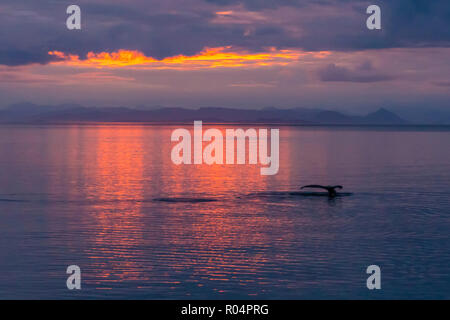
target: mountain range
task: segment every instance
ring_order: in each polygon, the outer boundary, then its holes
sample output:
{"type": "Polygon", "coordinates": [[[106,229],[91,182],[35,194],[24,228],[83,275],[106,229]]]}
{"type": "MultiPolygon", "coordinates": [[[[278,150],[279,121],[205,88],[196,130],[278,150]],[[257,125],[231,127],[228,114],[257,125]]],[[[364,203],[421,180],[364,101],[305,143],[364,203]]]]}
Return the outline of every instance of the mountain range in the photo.
{"type": "Polygon", "coordinates": [[[28,103],[23,103],[10,106],[0,111],[0,123],[73,123],[98,122],[182,123],[191,122],[197,120],[213,123],[273,123],[307,125],[401,125],[416,124],[404,119],[392,111],[382,108],[363,116],[357,115],[352,115],[336,111],[301,108],[288,109],[266,108],[257,110],[253,109],[240,109],[212,107],[193,109],[168,107],[150,108],[105,107],[103,108],[91,107],[69,104],[53,106],[45,106],[28,103]]]}

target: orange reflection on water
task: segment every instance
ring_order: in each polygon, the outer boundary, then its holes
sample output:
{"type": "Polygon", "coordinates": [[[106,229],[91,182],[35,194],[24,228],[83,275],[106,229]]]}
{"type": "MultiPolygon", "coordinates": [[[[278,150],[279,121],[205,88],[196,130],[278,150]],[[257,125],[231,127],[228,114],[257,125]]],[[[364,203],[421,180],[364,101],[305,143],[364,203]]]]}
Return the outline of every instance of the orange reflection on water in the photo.
{"type": "Polygon", "coordinates": [[[92,244],[90,255],[91,259],[97,260],[98,275],[110,281],[132,280],[143,281],[148,277],[133,258],[137,252],[142,251],[143,237],[144,232],[141,221],[143,217],[141,208],[144,195],[143,174],[144,166],[143,151],[143,130],[139,127],[128,127],[104,126],[96,133],[95,148],[91,148],[95,155],[95,161],[88,177],[89,181],[87,192],[94,201],[92,209],[96,211],[95,220],[95,233],[91,234],[92,244]]]}
{"type": "MultiPolygon", "coordinates": [[[[81,218],[83,226],[88,226],[84,232],[85,252],[91,262],[89,273],[93,283],[102,288],[111,282],[134,281],[142,288],[165,284],[175,288],[187,282],[200,286],[214,286],[219,293],[222,284],[243,276],[239,281],[243,287],[256,280],[264,284],[264,279],[251,279],[250,275],[256,275],[270,263],[264,249],[278,240],[271,235],[272,228],[285,228],[282,221],[267,218],[264,205],[255,200],[250,213],[245,194],[267,190],[269,182],[277,177],[262,176],[260,171],[261,165],[173,165],[170,155],[173,144],[170,137],[173,127],[129,125],[74,126],[70,131],[71,146],[78,146],[65,156],[65,179],[72,181],[69,192],[73,200],[83,202],[81,218]],[[155,201],[156,198],[187,198],[186,202],[173,203],[155,201]],[[195,202],[200,198],[212,199],[216,202],[195,202]],[[248,246],[256,248],[253,252],[248,252],[248,246]]],[[[215,126],[224,133],[226,128],[238,128],[238,126],[215,126]]]]}
{"type": "MultiPolygon", "coordinates": [[[[251,212],[242,211],[242,206],[233,204],[236,198],[255,191],[267,189],[268,179],[275,179],[275,177],[262,176],[260,172],[261,165],[228,165],[224,164],[202,165],[177,165],[169,164],[168,168],[172,176],[176,177],[173,190],[175,194],[192,195],[207,195],[220,202],[205,203],[193,205],[173,204],[171,210],[172,214],[167,217],[167,227],[163,226],[163,230],[183,221],[183,226],[169,239],[170,245],[174,247],[188,245],[190,249],[186,259],[177,259],[173,265],[174,272],[183,272],[187,267],[192,273],[188,281],[196,282],[198,286],[202,286],[206,283],[215,282],[216,292],[221,293],[221,283],[226,282],[243,275],[254,275],[269,262],[266,256],[259,251],[249,255],[244,248],[251,246],[259,248],[264,247],[271,242],[266,232],[267,228],[278,227],[280,222],[271,220],[257,211],[251,212]]],[[[225,138],[225,130],[229,128],[236,128],[240,126],[221,126],[213,126],[220,130],[225,138]]],[[[254,281],[241,279],[241,285],[245,286],[254,281]]],[[[203,132],[210,127],[204,126],[203,132]]],[[[225,158],[225,141],[223,153],[225,158]]],[[[204,147],[210,142],[204,142],[204,147]]],[[[246,147],[248,151],[248,141],[246,147]]]]}

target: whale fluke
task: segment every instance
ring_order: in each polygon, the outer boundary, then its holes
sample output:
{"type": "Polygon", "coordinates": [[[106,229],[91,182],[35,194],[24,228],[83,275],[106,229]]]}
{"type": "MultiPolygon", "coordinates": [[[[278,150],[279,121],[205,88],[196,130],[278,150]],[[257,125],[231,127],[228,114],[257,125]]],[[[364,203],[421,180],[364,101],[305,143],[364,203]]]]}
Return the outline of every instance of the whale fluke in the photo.
{"type": "Polygon", "coordinates": [[[343,186],[339,185],[333,186],[312,185],[304,185],[306,186],[302,186],[301,189],[308,188],[318,188],[327,190],[328,192],[329,197],[334,197],[337,195],[336,190],[337,189],[343,189],[343,186]]]}

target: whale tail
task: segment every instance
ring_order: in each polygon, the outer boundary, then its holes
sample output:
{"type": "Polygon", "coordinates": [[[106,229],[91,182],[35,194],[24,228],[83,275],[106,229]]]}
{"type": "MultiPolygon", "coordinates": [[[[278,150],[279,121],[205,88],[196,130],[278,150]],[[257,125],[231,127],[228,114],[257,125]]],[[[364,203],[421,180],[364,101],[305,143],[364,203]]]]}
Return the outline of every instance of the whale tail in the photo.
{"type": "Polygon", "coordinates": [[[329,197],[335,197],[337,194],[336,189],[343,189],[343,186],[339,185],[333,186],[312,185],[304,185],[306,186],[302,186],[301,189],[308,188],[317,188],[327,190],[329,197]]]}

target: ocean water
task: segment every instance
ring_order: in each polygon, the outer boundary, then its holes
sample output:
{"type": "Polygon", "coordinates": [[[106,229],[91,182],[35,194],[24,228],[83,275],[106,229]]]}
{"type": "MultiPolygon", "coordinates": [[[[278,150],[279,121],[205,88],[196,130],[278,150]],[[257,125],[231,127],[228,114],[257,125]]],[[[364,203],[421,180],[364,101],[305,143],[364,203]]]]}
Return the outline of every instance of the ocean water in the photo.
{"type": "Polygon", "coordinates": [[[260,176],[260,166],[240,165],[173,165],[170,158],[172,130],[178,126],[115,125],[19,126],[0,126],[0,299],[117,299],[377,299],[450,298],[450,132],[448,128],[432,128],[280,127],[280,170],[276,176],[260,176]],[[302,184],[340,184],[353,195],[333,199],[295,194],[302,184]],[[72,292],[66,288],[66,267],[74,264],[80,266],[82,274],[82,290],[72,292]],[[381,290],[368,290],[366,268],[374,264],[381,267],[381,290]]]}

